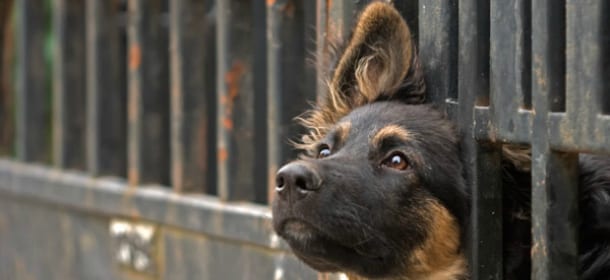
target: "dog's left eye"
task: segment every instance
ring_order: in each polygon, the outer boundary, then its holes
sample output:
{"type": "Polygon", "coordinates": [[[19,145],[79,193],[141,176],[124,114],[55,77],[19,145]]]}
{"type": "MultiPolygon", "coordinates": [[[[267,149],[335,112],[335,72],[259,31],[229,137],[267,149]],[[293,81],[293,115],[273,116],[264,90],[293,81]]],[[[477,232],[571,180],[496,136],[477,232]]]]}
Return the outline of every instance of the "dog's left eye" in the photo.
{"type": "Polygon", "coordinates": [[[317,158],[324,158],[330,156],[331,152],[329,147],[325,145],[324,145],[320,147],[317,158]]]}
{"type": "Polygon", "coordinates": [[[382,162],[382,166],[394,169],[400,170],[404,170],[408,168],[409,164],[406,158],[403,154],[399,153],[394,153],[387,158],[382,162]]]}

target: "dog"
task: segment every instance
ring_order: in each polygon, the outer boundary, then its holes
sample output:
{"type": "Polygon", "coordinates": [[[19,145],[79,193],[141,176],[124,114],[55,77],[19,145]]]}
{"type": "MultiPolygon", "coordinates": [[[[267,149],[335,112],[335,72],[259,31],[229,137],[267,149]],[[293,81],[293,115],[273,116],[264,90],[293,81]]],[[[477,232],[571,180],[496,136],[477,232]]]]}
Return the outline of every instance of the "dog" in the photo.
{"type": "MultiPolygon", "coordinates": [[[[470,214],[469,188],[465,181],[458,136],[455,125],[432,106],[423,103],[426,90],[423,74],[408,25],[390,3],[374,2],[366,7],[360,15],[354,29],[329,78],[327,95],[299,119],[309,131],[296,146],[304,153],[296,160],[280,168],[276,176],[276,196],[272,204],[273,226],[278,235],[287,242],[296,256],[312,268],[322,272],[343,272],[351,279],[469,279],[464,237],[470,214]]],[[[580,184],[581,222],[580,231],[580,271],[582,279],[604,279],[610,277],[610,160],[600,156],[581,156],[580,184]]],[[[509,159],[517,152],[509,149],[504,164],[504,211],[504,279],[528,279],[531,273],[530,256],[531,240],[529,207],[531,176],[529,171],[509,159]]],[[[527,152],[518,151],[519,155],[529,160],[527,152]]]]}

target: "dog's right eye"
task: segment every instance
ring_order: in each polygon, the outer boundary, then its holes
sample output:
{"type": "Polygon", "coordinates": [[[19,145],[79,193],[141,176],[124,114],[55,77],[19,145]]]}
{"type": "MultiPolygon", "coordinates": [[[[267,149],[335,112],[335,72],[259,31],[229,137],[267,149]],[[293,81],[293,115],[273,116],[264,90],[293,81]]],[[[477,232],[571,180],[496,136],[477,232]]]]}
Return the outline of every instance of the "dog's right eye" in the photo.
{"type": "Polygon", "coordinates": [[[317,157],[318,158],[324,158],[330,156],[331,152],[330,148],[326,145],[322,145],[321,147],[320,145],[319,151],[317,157]]]}

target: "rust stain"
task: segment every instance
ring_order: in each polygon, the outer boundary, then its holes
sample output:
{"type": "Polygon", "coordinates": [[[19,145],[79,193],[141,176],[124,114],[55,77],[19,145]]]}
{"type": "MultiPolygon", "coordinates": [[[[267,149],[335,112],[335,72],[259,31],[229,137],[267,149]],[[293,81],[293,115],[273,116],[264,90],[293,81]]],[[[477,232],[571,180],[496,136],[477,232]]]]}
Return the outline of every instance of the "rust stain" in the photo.
{"type": "Polygon", "coordinates": [[[219,161],[223,162],[227,160],[228,158],[228,153],[226,149],[227,148],[219,148],[218,151],[218,157],[219,161]]]}
{"type": "Polygon", "coordinates": [[[135,44],[130,47],[129,54],[129,68],[130,70],[134,70],[138,69],[141,64],[142,55],[140,46],[136,44],[135,44]]]}
{"type": "Polygon", "coordinates": [[[231,68],[225,75],[225,81],[228,87],[228,91],[229,103],[232,103],[237,96],[239,91],[239,82],[241,77],[245,71],[245,67],[243,63],[239,61],[236,61],[231,68]]]}
{"type": "MultiPolygon", "coordinates": [[[[232,120],[232,116],[235,100],[239,93],[239,85],[241,78],[245,72],[246,67],[243,63],[239,61],[235,61],[232,66],[230,70],[225,74],[225,82],[227,86],[227,96],[222,96],[220,100],[222,105],[224,105],[225,109],[225,120],[232,120]]],[[[228,128],[224,122],[222,126],[229,130],[233,128],[232,122],[228,128]]]]}
{"type": "Polygon", "coordinates": [[[295,5],[293,1],[291,1],[282,6],[282,12],[289,18],[294,18],[295,13],[296,9],[295,5]]]}
{"type": "Polygon", "coordinates": [[[223,127],[228,130],[232,130],[233,128],[233,121],[229,118],[225,118],[223,121],[223,127]]]}

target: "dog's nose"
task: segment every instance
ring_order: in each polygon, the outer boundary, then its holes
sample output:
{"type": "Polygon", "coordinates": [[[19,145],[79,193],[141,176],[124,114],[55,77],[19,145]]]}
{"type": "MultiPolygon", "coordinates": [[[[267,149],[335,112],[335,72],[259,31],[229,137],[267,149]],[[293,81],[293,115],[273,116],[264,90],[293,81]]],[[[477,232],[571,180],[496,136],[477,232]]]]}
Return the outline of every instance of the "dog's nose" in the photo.
{"type": "Polygon", "coordinates": [[[291,163],[284,166],[279,170],[276,176],[276,191],[282,198],[285,193],[295,193],[297,197],[299,197],[312,191],[319,189],[320,185],[320,181],[314,170],[307,166],[301,163],[295,162],[296,163],[291,163]]]}

